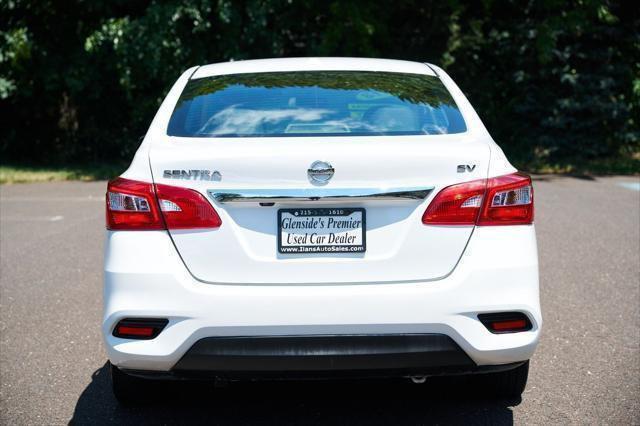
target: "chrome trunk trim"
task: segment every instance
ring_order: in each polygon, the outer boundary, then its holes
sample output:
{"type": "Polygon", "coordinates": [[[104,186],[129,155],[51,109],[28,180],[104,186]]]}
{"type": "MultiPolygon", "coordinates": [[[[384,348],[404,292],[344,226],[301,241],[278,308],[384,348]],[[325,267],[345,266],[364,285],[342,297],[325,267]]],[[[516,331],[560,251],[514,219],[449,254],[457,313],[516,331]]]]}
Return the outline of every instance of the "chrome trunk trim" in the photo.
{"type": "Polygon", "coordinates": [[[403,201],[410,200],[424,200],[435,187],[401,187],[399,188],[325,188],[291,189],[212,189],[207,191],[210,197],[218,203],[229,203],[233,202],[244,203],[248,202],[261,203],[294,203],[316,201],[338,201],[393,200],[403,201]]]}

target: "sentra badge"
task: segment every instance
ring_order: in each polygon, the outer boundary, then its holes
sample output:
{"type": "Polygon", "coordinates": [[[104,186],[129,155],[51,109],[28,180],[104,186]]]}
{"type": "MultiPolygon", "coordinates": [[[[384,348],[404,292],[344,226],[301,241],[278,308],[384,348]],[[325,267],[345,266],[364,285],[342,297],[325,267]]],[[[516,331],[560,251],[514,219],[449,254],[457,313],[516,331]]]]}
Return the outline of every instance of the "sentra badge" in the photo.
{"type": "Polygon", "coordinates": [[[194,180],[213,181],[221,181],[221,175],[219,171],[215,170],[214,171],[210,170],[164,170],[163,174],[163,178],[172,179],[194,180]]]}

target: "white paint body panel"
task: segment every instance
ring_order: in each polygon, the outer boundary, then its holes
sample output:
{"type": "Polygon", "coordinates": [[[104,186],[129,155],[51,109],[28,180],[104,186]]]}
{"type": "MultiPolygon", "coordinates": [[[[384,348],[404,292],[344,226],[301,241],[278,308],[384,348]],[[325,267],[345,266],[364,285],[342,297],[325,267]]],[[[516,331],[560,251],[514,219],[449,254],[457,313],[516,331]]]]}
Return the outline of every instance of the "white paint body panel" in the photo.
{"type": "Polygon", "coordinates": [[[210,336],[240,336],[330,334],[443,333],[448,335],[479,365],[491,365],[522,361],[531,357],[537,344],[542,323],[538,294],[538,267],[534,226],[477,228],[459,264],[451,275],[442,280],[426,282],[350,285],[338,283],[326,285],[234,285],[204,284],[194,279],[185,268],[165,231],[108,232],[105,265],[105,307],[103,328],[109,360],[122,368],[168,371],[198,339],[210,336]],[[115,323],[123,317],[169,317],[169,326],[153,341],[137,341],[116,338],[111,335],[115,323]],[[534,324],[531,331],[513,334],[491,334],[476,318],[477,313],[516,310],[528,314],[534,324]]]}
{"type": "Polygon", "coordinates": [[[431,186],[435,189],[425,200],[336,202],[262,207],[256,204],[220,204],[210,200],[223,222],[217,230],[151,231],[108,231],[105,252],[105,311],[103,329],[110,360],[118,367],[168,371],[195,341],[203,337],[302,334],[327,334],[444,333],[453,338],[478,365],[501,364],[529,359],[537,344],[542,323],[538,297],[538,269],[534,226],[423,226],[421,216],[438,191],[452,184],[515,172],[460,90],[441,68],[413,62],[346,58],[307,58],[299,59],[247,61],[210,65],[185,71],[167,95],[129,169],[123,174],[125,178],[187,187],[205,194],[212,189],[313,189],[305,171],[314,160],[329,161],[337,171],[328,186],[333,189],[431,186]],[[189,79],[229,73],[296,70],[359,70],[437,74],[453,96],[466,121],[468,132],[441,136],[238,138],[178,138],[166,136],[167,123],[179,96],[189,79]],[[278,208],[322,206],[365,207],[367,216],[367,252],[362,254],[280,255],[276,249],[276,216],[278,208]],[[168,317],[169,326],[153,341],[137,341],[115,338],[111,334],[116,322],[125,317],[168,317]],[[533,320],[532,331],[498,335],[490,333],[477,319],[478,312],[523,311],[533,320]],[[217,169],[222,175],[221,182],[165,179],[163,169],[217,169]],[[473,173],[457,173],[457,164],[476,164],[473,173]]]}
{"type": "Polygon", "coordinates": [[[310,71],[324,70],[329,71],[359,71],[398,72],[431,75],[435,75],[432,69],[421,63],[407,61],[359,58],[283,58],[281,59],[269,59],[238,61],[206,65],[201,67],[194,73],[192,78],[196,79],[218,75],[264,72],[310,71]]]}
{"type": "Polygon", "coordinates": [[[428,186],[436,188],[426,200],[313,202],[293,205],[276,203],[274,207],[262,207],[258,203],[224,204],[213,203],[222,220],[220,229],[171,231],[173,241],[191,273],[201,281],[212,283],[272,283],[383,282],[429,280],[440,278],[450,273],[456,265],[473,230],[473,226],[444,227],[422,225],[421,216],[437,192],[446,186],[466,180],[484,178],[488,170],[489,147],[468,135],[446,135],[429,140],[424,137],[371,137],[216,139],[169,138],[168,142],[151,146],[150,161],[156,183],[188,187],[206,195],[208,190],[224,189],[313,189],[305,171],[316,160],[328,160],[337,171],[325,188],[338,189],[428,186]],[[277,210],[284,207],[362,207],[366,209],[367,252],[363,253],[348,253],[313,255],[285,255],[277,253],[277,210]],[[166,179],[162,177],[164,169],[216,169],[223,175],[220,182],[166,179]],[[457,164],[476,164],[474,172],[462,174],[456,171],[457,164]],[[286,274],[281,268],[286,264],[286,274]]]}

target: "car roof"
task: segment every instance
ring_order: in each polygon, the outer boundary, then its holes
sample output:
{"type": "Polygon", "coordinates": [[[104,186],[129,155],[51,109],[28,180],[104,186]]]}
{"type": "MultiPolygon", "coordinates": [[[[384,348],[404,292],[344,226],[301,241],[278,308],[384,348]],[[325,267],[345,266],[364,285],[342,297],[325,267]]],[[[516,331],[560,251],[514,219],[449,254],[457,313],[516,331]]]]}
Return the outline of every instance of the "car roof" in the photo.
{"type": "Polygon", "coordinates": [[[272,59],[244,60],[204,65],[197,69],[191,78],[196,79],[218,75],[264,72],[320,71],[368,71],[422,74],[436,76],[432,68],[424,63],[400,60],[364,58],[330,57],[305,57],[303,58],[284,58],[272,59]]]}

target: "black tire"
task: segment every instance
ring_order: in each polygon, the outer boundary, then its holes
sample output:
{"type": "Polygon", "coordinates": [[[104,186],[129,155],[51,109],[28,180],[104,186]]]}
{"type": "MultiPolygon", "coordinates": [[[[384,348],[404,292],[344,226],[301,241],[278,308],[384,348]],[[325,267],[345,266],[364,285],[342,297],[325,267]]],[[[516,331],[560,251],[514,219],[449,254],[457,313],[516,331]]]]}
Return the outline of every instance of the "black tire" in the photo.
{"type": "Polygon", "coordinates": [[[519,398],[524,391],[527,383],[529,367],[529,361],[528,361],[514,369],[497,373],[481,374],[476,376],[479,386],[479,391],[485,394],[489,394],[494,397],[505,398],[519,398]]]}
{"type": "Polygon", "coordinates": [[[141,378],[129,375],[123,372],[115,366],[109,363],[110,367],[110,372],[112,384],[112,391],[118,402],[124,405],[132,405],[152,401],[154,389],[150,380],[146,380],[141,378]]]}

